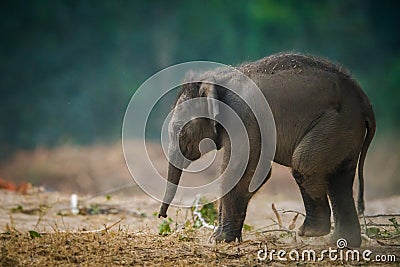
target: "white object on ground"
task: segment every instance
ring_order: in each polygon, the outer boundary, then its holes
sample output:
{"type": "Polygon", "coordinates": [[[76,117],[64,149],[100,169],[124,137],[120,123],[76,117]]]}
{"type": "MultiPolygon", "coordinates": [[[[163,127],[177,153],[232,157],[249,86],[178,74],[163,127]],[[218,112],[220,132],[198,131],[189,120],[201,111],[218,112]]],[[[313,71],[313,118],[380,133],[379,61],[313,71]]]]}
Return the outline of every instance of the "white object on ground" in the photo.
{"type": "Polygon", "coordinates": [[[71,212],[73,215],[77,215],[79,213],[78,204],[78,196],[76,194],[72,194],[71,197],[71,212]]]}

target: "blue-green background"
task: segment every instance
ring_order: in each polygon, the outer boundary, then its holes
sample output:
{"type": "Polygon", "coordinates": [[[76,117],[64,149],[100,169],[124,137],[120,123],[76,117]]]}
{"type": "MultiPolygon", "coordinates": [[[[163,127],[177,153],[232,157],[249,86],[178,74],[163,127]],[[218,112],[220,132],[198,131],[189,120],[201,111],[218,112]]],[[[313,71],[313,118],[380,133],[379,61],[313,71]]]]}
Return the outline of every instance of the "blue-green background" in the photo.
{"type": "Polygon", "coordinates": [[[280,51],[293,51],[318,55],[341,63],[349,69],[370,97],[377,116],[379,137],[396,136],[399,130],[400,112],[400,62],[399,5],[397,1],[350,0],[346,1],[290,1],[286,0],[248,1],[80,1],[73,0],[56,1],[37,0],[33,1],[1,1],[0,9],[0,158],[8,157],[18,149],[28,149],[40,146],[52,146],[68,143],[85,144],[114,141],[120,138],[123,115],[130,98],[139,85],[156,72],[172,64],[195,60],[208,60],[231,64],[254,60],[280,51]]]}

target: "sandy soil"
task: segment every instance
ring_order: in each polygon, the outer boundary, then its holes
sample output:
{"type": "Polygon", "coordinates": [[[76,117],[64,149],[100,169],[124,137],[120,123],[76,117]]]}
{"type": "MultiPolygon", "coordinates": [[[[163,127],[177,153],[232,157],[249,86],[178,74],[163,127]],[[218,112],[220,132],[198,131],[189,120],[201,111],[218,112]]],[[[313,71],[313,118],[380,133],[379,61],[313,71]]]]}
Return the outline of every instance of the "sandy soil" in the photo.
{"type": "MultiPolygon", "coordinates": [[[[168,213],[172,220],[170,224],[172,234],[160,237],[158,230],[162,220],[152,215],[158,212],[160,204],[142,192],[133,182],[125,165],[120,144],[110,146],[102,145],[87,147],[64,146],[52,150],[41,149],[31,152],[20,152],[0,167],[0,178],[17,182],[30,182],[36,186],[26,194],[0,190],[0,240],[1,247],[0,266],[82,265],[87,266],[108,265],[173,266],[197,265],[201,266],[266,265],[304,265],[313,264],[318,266],[359,265],[357,261],[336,260],[332,261],[326,258],[323,262],[303,261],[281,261],[276,258],[263,260],[258,260],[257,253],[267,245],[269,250],[315,249],[317,253],[330,247],[329,236],[317,238],[301,238],[292,232],[264,232],[278,229],[276,217],[271,208],[273,202],[283,220],[283,227],[287,229],[293,220],[295,213],[283,213],[283,209],[304,212],[300,194],[289,169],[274,164],[272,178],[253,198],[249,206],[245,223],[252,228],[243,232],[243,243],[219,244],[209,243],[212,229],[195,229],[190,226],[193,218],[190,209],[170,208],[168,213]],[[70,209],[70,193],[78,193],[81,215],[72,215],[70,209]],[[32,238],[29,231],[38,232],[42,237],[32,238]]],[[[384,158],[388,154],[378,149],[368,158],[366,170],[366,214],[400,214],[400,197],[397,186],[398,180],[392,180],[399,167],[398,157],[384,158]],[[371,162],[376,162],[380,167],[375,169],[371,162]]],[[[360,251],[371,250],[373,259],[377,255],[396,255],[396,262],[360,261],[369,266],[400,264],[400,237],[388,239],[364,239],[360,251]]],[[[194,177],[184,176],[182,182],[187,185],[206,181],[218,171],[218,157],[216,163],[201,176],[194,177]]],[[[161,173],[165,174],[166,162],[159,148],[150,144],[150,156],[161,173]]],[[[388,220],[393,217],[367,218],[367,223],[379,224],[379,229],[393,232],[394,228],[388,220]]],[[[301,225],[303,218],[299,214],[294,230],[301,225]]],[[[395,217],[400,223],[400,216],[395,217]]]]}
{"type": "MultiPolygon", "coordinates": [[[[158,228],[162,221],[152,214],[158,211],[159,203],[141,192],[136,187],[130,187],[123,193],[115,193],[108,196],[80,196],[80,206],[82,214],[87,209],[87,214],[70,215],[70,195],[58,192],[37,192],[25,195],[1,190],[0,197],[2,204],[0,211],[0,222],[2,251],[1,260],[3,266],[19,265],[24,266],[29,265],[40,266],[44,264],[57,265],[76,265],[80,264],[92,266],[101,264],[110,265],[159,265],[163,266],[192,264],[205,265],[256,265],[268,262],[278,266],[283,263],[276,259],[260,261],[257,256],[258,251],[267,244],[269,250],[314,249],[318,252],[331,246],[329,237],[305,238],[283,232],[261,233],[265,230],[279,229],[273,225],[276,218],[271,208],[271,202],[275,204],[282,218],[284,227],[288,227],[293,218],[294,213],[282,213],[280,209],[304,212],[300,201],[286,200],[281,196],[271,197],[262,192],[254,197],[249,207],[246,223],[253,228],[244,232],[242,243],[226,244],[211,244],[208,239],[213,230],[208,229],[184,229],[183,224],[192,218],[191,210],[173,208],[168,212],[173,220],[171,224],[172,234],[167,236],[158,236],[158,228]],[[31,238],[28,231],[35,231],[41,234],[40,238],[31,238]],[[88,213],[94,206],[96,215],[88,213]]],[[[400,256],[399,238],[392,240],[382,240],[380,244],[375,240],[364,240],[360,250],[370,249],[374,254],[395,255],[399,264],[400,256]]],[[[393,213],[400,200],[400,196],[368,202],[368,214],[393,213]]],[[[319,266],[347,264],[356,264],[356,262],[326,260],[322,262],[308,262],[319,266]]],[[[387,218],[371,218],[375,222],[387,222],[387,218]]],[[[303,218],[298,218],[295,230],[301,223],[303,218]]],[[[373,266],[379,263],[362,261],[373,266]]],[[[293,260],[291,264],[303,264],[293,260]]]]}

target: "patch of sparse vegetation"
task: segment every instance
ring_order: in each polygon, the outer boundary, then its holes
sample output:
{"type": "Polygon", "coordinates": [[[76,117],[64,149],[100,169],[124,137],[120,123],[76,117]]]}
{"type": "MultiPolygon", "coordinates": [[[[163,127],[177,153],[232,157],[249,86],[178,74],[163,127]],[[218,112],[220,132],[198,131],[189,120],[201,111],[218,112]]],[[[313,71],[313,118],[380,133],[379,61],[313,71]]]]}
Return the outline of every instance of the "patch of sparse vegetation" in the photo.
{"type": "Polygon", "coordinates": [[[164,235],[162,236],[169,235],[172,231],[171,232],[171,228],[170,224],[174,221],[170,218],[166,219],[163,219],[162,222],[159,227],[158,230],[159,235],[164,235]]]}
{"type": "Polygon", "coordinates": [[[41,234],[36,231],[30,230],[31,231],[27,231],[29,232],[29,236],[33,239],[36,238],[40,238],[41,236],[41,234]]]}
{"type": "Polygon", "coordinates": [[[15,213],[19,212],[23,212],[23,206],[22,205],[18,205],[17,207],[11,209],[11,212],[15,213]]]}
{"type": "Polygon", "coordinates": [[[246,231],[251,231],[255,228],[252,226],[244,223],[243,226],[243,230],[246,231]]]}
{"type": "Polygon", "coordinates": [[[366,235],[371,238],[378,239],[384,239],[391,238],[400,237],[400,227],[395,217],[388,219],[392,226],[390,230],[388,227],[384,227],[386,228],[381,227],[373,226],[366,228],[366,235]]]}
{"type": "MultiPolygon", "coordinates": [[[[215,207],[215,203],[211,202],[204,198],[200,198],[199,205],[201,206],[200,210],[197,206],[197,210],[200,215],[200,216],[193,215],[193,227],[195,228],[199,228],[203,226],[202,219],[208,224],[214,226],[216,226],[218,218],[218,212],[216,208],[215,207]],[[205,203],[206,204],[201,204],[201,203],[205,203]]],[[[192,212],[195,211],[196,207],[192,205],[192,212]]]]}

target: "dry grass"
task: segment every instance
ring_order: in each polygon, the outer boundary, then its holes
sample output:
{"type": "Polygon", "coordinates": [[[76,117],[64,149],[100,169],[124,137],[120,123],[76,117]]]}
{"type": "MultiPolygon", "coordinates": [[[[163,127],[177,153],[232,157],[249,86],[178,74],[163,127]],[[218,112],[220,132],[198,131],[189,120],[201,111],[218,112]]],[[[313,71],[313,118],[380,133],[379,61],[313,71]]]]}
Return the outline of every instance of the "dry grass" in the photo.
{"type": "MultiPolygon", "coordinates": [[[[0,190],[0,198],[3,204],[0,208],[0,228],[3,232],[0,236],[1,266],[53,266],[57,265],[76,266],[109,266],[113,265],[148,266],[184,266],[188,265],[209,266],[251,266],[265,264],[269,261],[258,261],[257,252],[267,243],[269,250],[314,249],[318,252],[333,245],[329,243],[329,237],[311,238],[301,238],[289,232],[268,231],[279,228],[273,221],[276,217],[262,194],[256,195],[249,207],[246,223],[253,226],[253,230],[245,230],[242,243],[221,244],[209,243],[209,237],[213,231],[206,229],[196,229],[189,226],[183,227],[187,221],[191,221],[191,213],[186,210],[170,209],[172,234],[160,237],[158,230],[161,220],[153,216],[152,212],[158,210],[159,204],[144,195],[131,197],[112,195],[108,201],[104,196],[82,199],[80,207],[87,207],[95,204],[101,207],[109,207],[110,212],[72,216],[68,214],[69,195],[56,192],[37,192],[30,195],[26,195],[0,190]],[[29,234],[30,229],[39,232],[41,237],[32,238],[29,234]],[[46,207],[45,212],[40,212],[40,207],[46,207]],[[19,205],[23,208],[18,210],[12,209],[19,205]],[[60,211],[64,211],[64,215],[60,216],[60,211]]],[[[400,260],[400,239],[389,239],[380,244],[375,241],[364,241],[361,250],[370,249],[376,254],[394,254],[400,260]]],[[[293,213],[282,213],[281,208],[302,210],[299,202],[275,202],[276,208],[280,215],[283,227],[293,224],[293,213]]],[[[335,261],[326,260],[322,262],[305,262],[318,266],[332,266],[357,264],[357,262],[335,261]]],[[[400,197],[384,200],[388,207],[400,201],[400,197]]],[[[373,218],[375,222],[387,222],[387,218],[373,218]]],[[[272,265],[281,266],[275,255],[272,265]]],[[[294,230],[300,225],[302,216],[299,216],[294,230]]],[[[294,265],[303,265],[303,262],[287,262],[294,265]]],[[[376,262],[362,262],[375,267],[376,262]]],[[[370,205],[380,207],[383,201],[370,205]]],[[[388,210],[381,210],[382,214],[388,210]]]]}
{"type": "MultiPolygon", "coordinates": [[[[258,260],[257,253],[265,245],[265,240],[269,240],[267,249],[284,249],[288,252],[292,249],[314,249],[318,252],[322,251],[322,247],[300,244],[286,244],[278,241],[276,236],[265,237],[261,236],[255,237],[251,240],[242,243],[224,244],[209,244],[204,241],[205,233],[178,233],[163,237],[158,235],[142,233],[134,233],[126,231],[112,231],[107,233],[89,234],[57,233],[43,235],[42,237],[32,239],[26,235],[10,234],[4,234],[0,235],[1,245],[1,256],[0,261],[3,266],[54,266],[58,265],[69,266],[81,265],[86,266],[109,266],[113,265],[146,266],[186,266],[190,265],[197,266],[252,266],[267,263],[278,266],[282,265],[276,259],[271,262],[269,260],[263,261],[258,260]]],[[[334,266],[360,264],[355,261],[351,262],[333,261],[327,259],[321,262],[306,262],[318,266],[334,266]]],[[[388,254],[397,254],[397,258],[400,258],[399,251],[392,248],[376,248],[371,248],[375,253],[388,254]]],[[[287,265],[302,265],[306,263],[288,261],[287,265]]],[[[377,262],[369,264],[376,266],[377,262]]],[[[362,260],[363,265],[368,263],[362,260]]]]}
{"type": "Polygon", "coordinates": [[[3,245],[3,261],[12,265],[33,265],[42,266],[47,264],[52,265],[77,265],[139,265],[176,266],[216,264],[231,265],[236,263],[247,264],[254,264],[256,253],[244,253],[256,249],[250,246],[246,249],[238,250],[233,247],[204,245],[199,242],[199,238],[182,235],[174,235],[163,237],[157,235],[139,234],[130,233],[125,231],[115,231],[105,234],[52,234],[46,235],[41,238],[30,239],[29,237],[13,236],[2,236],[3,245]]]}

